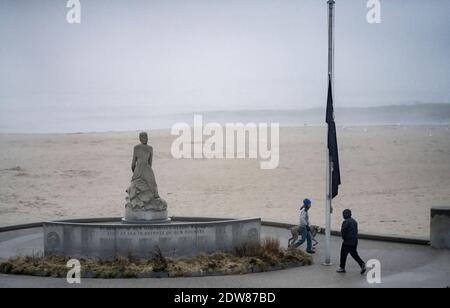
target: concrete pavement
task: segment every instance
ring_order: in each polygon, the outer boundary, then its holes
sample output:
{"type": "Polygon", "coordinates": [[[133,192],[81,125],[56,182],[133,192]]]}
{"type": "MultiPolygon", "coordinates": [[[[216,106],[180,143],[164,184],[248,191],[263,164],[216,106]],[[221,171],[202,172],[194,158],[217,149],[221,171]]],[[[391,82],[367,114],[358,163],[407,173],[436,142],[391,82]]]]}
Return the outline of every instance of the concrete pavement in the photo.
{"type": "MultiPolygon", "coordinates": [[[[111,280],[89,279],[82,279],[81,285],[69,285],[65,279],[61,279],[7,275],[0,275],[0,287],[91,287],[147,287],[156,288],[160,287],[179,288],[191,287],[206,288],[210,287],[219,288],[276,288],[293,287],[297,288],[312,287],[355,287],[359,288],[372,287],[435,287],[442,288],[450,286],[450,250],[436,250],[424,245],[403,244],[369,240],[361,240],[359,250],[361,257],[366,261],[370,259],[378,259],[381,263],[381,284],[369,284],[364,276],[360,275],[358,266],[349,255],[347,270],[347,274],[338,274],[334,272],[337,268],[341,241],[339,237],[332,236],[332,246],[334,266],[328,267],[321,265],[323,258],[323,236],[318,234],[317,238],[320,243],[317,247],[317,252],[314,256],[314,265],[311,266],[271,272],[233,276],[184,278],[144,279],[115,279],[111,280]]],[[[35,253],[42,250],[42,228],[27,229],[0,233],[0,259],[4,259],[15,255],[35,253]]],[[[286,229],[265,226],[262,230],[264,236],[277,236],[284,245],[291,233],[286,229]]]]}

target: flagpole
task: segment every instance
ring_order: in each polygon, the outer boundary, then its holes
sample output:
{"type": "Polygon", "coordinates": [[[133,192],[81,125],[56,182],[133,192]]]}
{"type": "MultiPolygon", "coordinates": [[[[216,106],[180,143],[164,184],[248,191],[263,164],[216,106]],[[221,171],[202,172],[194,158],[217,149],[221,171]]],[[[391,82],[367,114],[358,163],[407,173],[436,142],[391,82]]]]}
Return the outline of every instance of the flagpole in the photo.
{"type": "MultiPolygon", "coordinates": [[[[325,259],[323,264],[327,266],[332,266],[331,257],[331,222],[332,200],[332,165],[332,161],[330,157],[330,152],[327,145],[327,155],[326,159],[327,163],[326,170],[326,196],[325,219],[325,259]]],[[[331,82],[331,87],[334,91],[334,23],[334,8],[335,0],[327,0],[328,8],[328,77],[331,82]]]]}

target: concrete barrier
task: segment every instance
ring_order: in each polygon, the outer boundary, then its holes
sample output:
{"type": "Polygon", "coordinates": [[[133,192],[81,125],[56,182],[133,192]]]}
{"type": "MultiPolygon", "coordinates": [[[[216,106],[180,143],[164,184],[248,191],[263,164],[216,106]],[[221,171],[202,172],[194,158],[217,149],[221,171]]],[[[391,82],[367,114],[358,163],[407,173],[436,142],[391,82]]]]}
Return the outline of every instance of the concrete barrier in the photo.
{"type": "Polygon", "coordinates": [[[261,229],[261,222],[259,218],[249,219],[222,220],[203,222],[181,222],[173,221],[169,223],[147,224],[97,223],[47,222],[43,223],[44,239],[44,249],[45,255],[59,255],[83,258],[90,258],[111,259],[121,256],[126,257],[130,255],[136,257],[149,258],[158,246],[164,256],[175,257],[195,256],[201,253],[210,253],[222,251],[230,251],[243,244],[258,243],[260,239],[261,229]]]}
{"type": "MultiPolygon", "coordinates": [[[[394,235],[374,234],[360,233],[359,236],[360,239],[380,241],[397,243],[410,244],[423,245],[430,246],[430,240],[426,238],[409,236],[407,237],[394,235]]],[[[60,222],[83,223],[96,223],[121,222],[122,218],[120,217],[107,217],[105,218],[91,218],[87,219],[85,218],[65,220],[60,222]]],[[[234,219],[231,218],[222,218],[200,217],[171,217],[172,220],[183,222],[207,222],[220,220],[225,221],[234,219]]],[[[38,223],[33,223],[21,225],[16,225],[0,227],[0,233],[26,229],[42,227],[44,223],[42,222],[36,222],[38,223]]],[[[269,226],[287,229],[293,228],[294,224],[276,222],[269,221],[261,221],[262,226],[269,226]]],[[[332,229],[332,236],[340,236],[340,232],[332,229]]]]}
{"type": "MultiPolygon", "coordinates": [[[[387,242],[407,244],[421,245],[428,246],[430,245],[430,241],[428,239],[419,237],[406,237],[394,235],[389,235],[370,233],[372,234],[364,233],[358,233],[358,239],[369,240],[387,242]]],[[[288,230],[297,225],[286,223],[267,221],[263,221],[262,224],[264,226],[269,226],[279,228],[288,229],[288,230]]],[[[339,237],[341,236],[341,232],[336,230],[331,230],[331,235],[339,237]]],[[[324,234],[325,228],[318,226],[320,230],[318,234],[324,234]]]]}
{"type": "Polygon", "coordinates": [[[431,210],[430,240],[432,248],[443,249],[450,249],[450,206],[445,207],[433,207],[431,210]]]}

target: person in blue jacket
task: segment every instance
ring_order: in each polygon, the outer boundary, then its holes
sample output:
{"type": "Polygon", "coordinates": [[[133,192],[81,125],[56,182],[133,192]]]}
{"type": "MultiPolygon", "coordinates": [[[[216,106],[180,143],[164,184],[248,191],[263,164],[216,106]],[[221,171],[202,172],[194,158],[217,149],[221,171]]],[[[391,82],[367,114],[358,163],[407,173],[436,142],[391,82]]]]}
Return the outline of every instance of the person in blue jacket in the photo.
{"type": "Polygon", "coordinates": [[[296,248],[300,246],[306,241],[307,243],[307,247],[306,252],[312,254],[316,253],[312,249],[312,242],[310,232],[309,218],[309,214],[308,212],[312,205],[311,200],[307,199],[303,199],[303,205],[300,209],[299,228],[299,233],[300,239],[292,246],[296,248]]]}

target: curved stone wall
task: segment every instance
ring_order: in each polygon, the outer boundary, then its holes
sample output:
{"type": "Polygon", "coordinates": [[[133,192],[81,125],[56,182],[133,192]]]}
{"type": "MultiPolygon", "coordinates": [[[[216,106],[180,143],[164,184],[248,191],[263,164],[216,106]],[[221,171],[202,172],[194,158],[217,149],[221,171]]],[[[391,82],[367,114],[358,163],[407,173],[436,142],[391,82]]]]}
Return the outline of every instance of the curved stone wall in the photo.
{"type": "Polygon", "coordinates": [[[162,224],[145,224],[141,225],[135,224],[107,223],[80,223],[67,221],[61,222],[47,222],[43,223],[44,237],[44,250],[46,255],[62,255],[70,257],[112,259],[119,256],[132,256],[144,258],[149,258],[158,246],[166,257],[174,257],[193,256],[202,253],[211,253],[221,251],[230,251],[240,245],[259,242],[261,231],[261,219],[255,218],[253,219],[225,220],[202,222],[180,222],[174,221],[162,224]]]}

